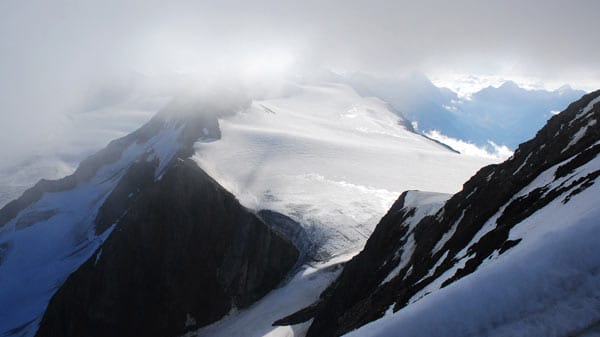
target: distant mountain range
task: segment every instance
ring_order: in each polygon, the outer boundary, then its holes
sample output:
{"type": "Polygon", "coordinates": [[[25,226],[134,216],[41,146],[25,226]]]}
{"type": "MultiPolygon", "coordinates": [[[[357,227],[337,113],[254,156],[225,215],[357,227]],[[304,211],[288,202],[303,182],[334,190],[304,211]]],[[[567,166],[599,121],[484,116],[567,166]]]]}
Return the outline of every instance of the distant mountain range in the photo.
{"type": "Polygon", "coordinates": [[[580,98],[586,92],[565,86],[553,91],[524,89],[512,81],[507,81],[498,87],[489,86],[466,97],[461,97],[450,89],[437,87],[424,75],[415,73],[402,77],[390,79],[373,77],[365,74],[359,73],[342,77],[362,94],[376,96],[390,103],[395,110],[411,121],[419,132],[429,133],[435,130],[448,137],[486,147],[490,145],[490,141],[500,146],[504,145],[513,150],[521,143],[533,136],[553,114],[563,110],[569,103],[580,98]]]}

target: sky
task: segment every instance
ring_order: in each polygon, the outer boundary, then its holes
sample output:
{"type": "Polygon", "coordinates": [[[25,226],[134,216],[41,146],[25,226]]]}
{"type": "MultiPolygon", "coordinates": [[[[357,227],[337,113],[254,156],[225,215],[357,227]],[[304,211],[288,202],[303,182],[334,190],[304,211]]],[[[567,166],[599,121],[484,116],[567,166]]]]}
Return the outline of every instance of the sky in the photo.
{"type": "MultiPolygon", "coordinates": [[[[410,71],[423,72],[439,83],[458,89],[466,77],[519,79],[555,88],[565,83],[588,91],[600,86],[600,22],[597,18],[600,2],[596,0],[489,0],[359,1],[355,0],[253,1],[183,1],[129,0],[77,1],[73,0],[39,1],[2,0],[0,7],[0,157],[10,161],[17,154],[66,145],[65,134],[73,131],[69,119],[76,114],[94,111],[99,107],[141,93],[166,97],[191,84],[179,80],[183,77],[196,79],[194,83],[206,85],[224,77],[239,78],[248,83],[275,78],[286,72],[305,74],[324,69],[340,72],[366,72],[388,76],[410,71]]],[[[160,102],[143,102],[143,108],[129,109],[140,115],[155,108],[160,102]]]]}

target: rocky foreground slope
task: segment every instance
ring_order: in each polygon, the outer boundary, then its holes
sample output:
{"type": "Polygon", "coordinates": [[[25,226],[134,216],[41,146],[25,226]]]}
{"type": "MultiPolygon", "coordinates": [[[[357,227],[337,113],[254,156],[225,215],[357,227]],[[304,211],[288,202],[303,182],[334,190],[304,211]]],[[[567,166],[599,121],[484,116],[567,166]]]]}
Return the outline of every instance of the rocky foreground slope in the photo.
{"type": "Polygon", "coordinates": [[[596,180],[600,173],[600,90],[585,96],[551,119],[535,138],[520,145],[513,157],[501,164],[484,167],[435,213],[415,222],[414,217],[415,208],[406,204],[412,192],[403,194],[380,222],[361,253],[346,265],[340,277],[321,295],[321,299],[312,306],[277,322],[286,325],[314,319],[306,336],[313,337],[339,336],[398,311],[405,320],[380,334],[367,327],[356,331],[353,336],[418,335],[457,335],[485,335],[500,326],[530,319],[537,322],[534,328],[527,326],[519,331],[535,335],[563,335],[588,329],[600,316],[594,303],[599,293],[580,294],[564,284],[581,284],[594,279],[600,263],[591,250],[584,260],[575,249],[591,249],[584,241],[563,245],[559,243],[571,237],[570,233],[600,227],[597,216],[600,193],[596,180]],[[470,296],[460,297],[461,303],[445,303],[445,307],[419,311],[422,316],[410,316],[410,309],[430,296],[439,302],[443,296],[434,296],[444,288],[459,283],[453,290],[459,288],[463,279],[472,284],[472,298],[487,298],[485,293],[476,292],[484,287],[473,280],[498,266],[516,264],[529,264],[531,260],[539,260],[521,270],[524,276],[512,275],[514,284],[493,284],[491,291],[503,295],[482,307],[469,307],[470,296]],[[553,263],[544,256],[562,256],[564,261],[573,261],[572,270],[557,270],[554,276],[536,280],[553,263]],[[455,317],[451,326],[435,325],[437,317],[433,313],[455,317]],[[468,315],[475,317],[478,312],[501,313],[497,315],[482,316],[474,329],[469,323],[468,315]],[[533,294],[552,287],[558,288],[539,296],[539,302],[526,298],[527,291],[533,294]],[[508,306],[512,296],[523,296],[519,309],[508,306]],[[540,281],[526,287],[523,279],[540,281]],[[448,313],[453,311],[466,313],[464,318],[448,313]],[[570,297],[581,301],[567,304],[564,300],[570,297]],[[420,328],[411,327],[410,322],[422,322],[420,328]],[[552,315],[540,315],[551,309],[557,311],[552,315]],[[575,261],[579,260],[590,262],[582,267],[575,261]],[[569,315],[569,311],[578,311],[578,315],[569,315]],[[555,319],[560,311],[563,320],[555,319]]]}

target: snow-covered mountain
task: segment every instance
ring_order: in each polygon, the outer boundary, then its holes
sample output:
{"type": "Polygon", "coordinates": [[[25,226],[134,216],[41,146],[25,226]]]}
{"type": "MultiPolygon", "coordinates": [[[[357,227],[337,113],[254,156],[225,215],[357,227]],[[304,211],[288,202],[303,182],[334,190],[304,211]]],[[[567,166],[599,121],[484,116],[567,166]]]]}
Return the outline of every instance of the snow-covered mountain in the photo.
{"type": "Polygon", "coordinates": [[[195,163],[189,160],[194,142],[219,138],[217,116],[238,110],[245,102],[229,98],[219,104],[175,101],[145,125],[131,134],[110,143],[106,148],[82,162],[74,174],[55,181],[43,180],[0,210],[0,331],[7,336],[39,336],[173,335],[216,320],[229,311],[231,306],[245,307],[277,285],[295,263],[299,255],[294,246],[255,215],[240,205],[235,198],[204,173],[195,163]]]}
{"type": "Polygon", "coordinates": [[[536,131],[540,129],[552,115],[563,110],[568,104],[580,98],[586,92],[565,86],[556,90],[534,89],[525,89],[511,81],[506,81],[497,87],[489,86],[465,96],[460,95],[447,88],[437,87],[424,75],[415,72],[403,77],[384,79],[358,73],[342,79],[358,89],[361,94],[379,97],[388,102],[408,119],[414,122],[419,131],[427,134],[436,131],[447,137],[467,142],[493,150],[490,141],[499,146],[507,146],[514,150],[519,144],[534,136],[536,131]]]}
{"type": "Polygon", "coordinates": [[[308,336],[392,336],[590,336],[599,334],[600,304],[600,267],[598,238],[600,234],[600,186],[596,182],[600,172],[600,90],[585,96],[551,119],[533,139],[520,145],[512,158],[503,163],[484,167],[466,183],[461,191],[444,203],[444,196],[412,191],[403,193],[379,224],[363,250],[348,263],[339,277],[314,304],[277,322],[287,326],[309,321],[308,336]]]}
{"type": "Polygon", "coordinates": [[[453,194],[479,168],[492,162],[492,159],[461,155],[412,131],[407,121],[391,110],[389,105],[379,99],[360,96],[350,86],[339,84],[316,85],[294,85],[286,92],[285,97],[253,101],[249,108],[220,120],[221,140],[197,143],[194,158],[206,172],[239,198],[242,204],[252,209],[270,209],[286,215],[298,222],[307,230],[311,240],[317,247],[317,255],[322,258],[361,248],[376,224],[401,192],[408,189],[431,190],[453,194]]]}
{"type": "MultiPolygon", "coordinates": [[[[567,86],[555,91],[537,90],[527,90],[507,81],[501,87],[487,87],[472,93],[468,98],[449,89],[436,86],[425,76],[415,72],[409,76],[384,79],[362,74],[342,76],[329,73],[316,75],[304,82],[311,83],[327,79],[333,82],[348,84],[362,96],[373,96],[390,103],[389,109],[408,122],[407,126],[417,125],[418,131],[446,144],[461,152],[482,156],[493,156],[504,159],[508,157],[517,144],[531,137],[554,112],[560,111],[568,104],[583,95],[583,91],[571,89],[567,86]],[[487,141],[492,141],[499,146],[504,144],[511,148],[493,146],[487,141]]],[[[120,84],[110,83],[96,91],[92,91],[79,107],[61,117],[54,123],[47,139],[28,151],[9,151],[14,158],[8,158],[0,164],[0,207],[17,197],[41,178],[56,179],[72,173],[81,160],[105,146],[111,140],[126,135],[151,118],[154,113],[165,105],[168,99],[184,88],[196,85],[186,78],[164,79],[164,82],[177,82],[176,88],[149,88],[134,76],[120,84]]]]}
{"type": "MultiPolygon", "coordinates": [[[[17,198],[40,179],[56,180],[73,173],[80,162],[87,157],[103,148],[110,141],[127,135],[149,120],[156,112],[167,104],[169,98],[156,93],[129,93],[111,98],[109,94],[103,92],[89,99],[86,104],[73,112],[60,115],[51,127],[50,135],[44,141],[26,151],[16,149],[10,150],[11,156],[4,157],[0,165],[0,207],[17,198]]],[[[4,153],[9,145],[5,144],[4,153]]]]}
{"type": "MultiPolygon", "coordinates": [[[[140,129],[110,143],[107,147],[82,162],[72,175],[58,180],[42,180],[0,211],[0,331],[7,336],[177,335],[218,320],[233,309],[242,311],[275,287],[293,267],[308,257],[326,259],[343,251],[359,249],[399,192],[411,188],[457,191],[464,180],[490,160],[458,154],[444,146],[417,134],[381,100],[362,97],[347,85],[327,84],[313,86],[293,85],[279,98],[249,101],[232,92],[173,101],[140,129]]],[[[321,286],[309,289],[314,295],[333,278],[329,271],[318,272],[321,286]]],[[[290,313],[306,304],[300,301],[288,309],[290,313]]],[[[323,265],[305,266],[298,270],[323,269],[323,265]]]]}
{"type": "Polygon", "coordinates": [[[336,336],[351,332],[353,336],[387,336],[403,330],[408,336],[483,335],[582,335],[597,328],[598,308],[597,212],[600,139],[600,91],[585,96],[549,121],[533,140],[521,144],[513,156],[504,163],[492,165],[493,159],[461,154],[414,131],[409,121],[390,105],[378,98],[363,96],[345,83],[290,84],[278,95],[253,100],[227,90],[174,100],[142,127],[81,162],[73,174],[58,180],[42,180],[0,211],[0,332],[7,336],[246,336],[336,336]]]}

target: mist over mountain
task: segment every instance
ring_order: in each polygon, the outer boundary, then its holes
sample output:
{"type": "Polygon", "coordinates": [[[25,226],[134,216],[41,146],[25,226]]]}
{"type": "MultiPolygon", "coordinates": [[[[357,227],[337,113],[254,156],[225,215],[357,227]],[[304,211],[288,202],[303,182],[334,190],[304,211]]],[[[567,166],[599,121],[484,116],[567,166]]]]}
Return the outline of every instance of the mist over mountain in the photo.
{"type": "Polygon", "coordinates": [[[0,0],[0,336],[5,337],[393,337],[501,337],[591,337],[600,335],[600,184],[600,45],[595,39],[600,27],[598,0],[491,1],[469,0],[370,0],[293,1],[123,0],[90,1],[0,0]]]}
{"type": "Polygon", "coordinates": [[[471,143],[492,150],[491,142],[499,146],[506,146],[513,150],[522,142],[534,136],[538,129],[542,127],[549,118],[585,93],[581,90],[575,90],[568,86],[563,86],[556,90],[536,89],[526,89],[511,81],[505,81],[498,87],[489,86],[465,96],[460,95],[447,88],[436,87],[424,74],[414,73],[398,78],[380,78],[358,73],[348,76],[347,80],[365,94],[379,97],[390,103],[395,109],[412,122],[418,131],[429,134],[436,130],[444,136],[471,143]]]}
{"type": "MultiPolygon", "coordinates": [[[[535,139],[523,144],[508,162],[484,167],[463,186],[463,190],[446,202],[478,168],[501,160],[460,153],[421,134],[392,105],[374,96],[364,96],[347,84],[327,82],[316,84],[289,83],[276,93],[250,99],[245,91],[227,86],[173,99],[141,128],[110,143],[107,147],[82,162],[72,175],[58,180],[42,180],[0,210],[1,281],[0,300],[15,311],[4,311],[2,330],[8,336],[136,335],[139,331],[158,336],[181,334],[219,336],[230,335],[261,336],[275,321],[277,334],[297,330],[299,336],[325,332],[339,335],[382,315],[380,301],[359,307],[367,316],[332,329],[322,325],[332,315],[345,315],[346,306],[338,307],[337,296],[353,299],[340,284],[359,282],[358,296],[385,291],[385,306],[399,294],[414,296],[426,283],[390,288],[399,272],[408,273],[408,252],[435,244],[434,259],[410,258],[416,279],[425,276],[429,283],[447,270],[457,270],[453,281],[473,271],[490,250],[506,251],[525,238],[536,242],[536,236],[505,240],[502,226],[482,236],[494,244],[474,243],[483,253],[452,258],[450,253],[440,257],[447,242],[466,242],[484,219],[477,212],[491,212],[513,197],[516,201],[505,207],[517,213],[513,226],[537,209],[564,197],[563,205],[591,205],[570,199],[591,201],[596,172],[597,92],[584,97],[553,118],[535,139]],[[556,181],[545,182],[533,192],[517,192],[549,166],[556,168],[556,181]],[[380,265],[379,255],[391,276],[380,271],[355,274],[356,264],[380,265]],[[440,216],[441,227],[431,225],[429,217],[442,207],[448,210],[448,218],[440,216]],[[500,189],[484,182],[495,174],[506,190],[490,200],[500,189]],[[344,269],[340,264],[356,254],[367,241],[366,249],[344,269]],[[371,288],[372,277],[384,278],[385,288],[371,288]],[[438,193],[411,192],[392,202],[404,190],[434,190],[438,193]],[[417,243],[396,236],[407,228],[417,243]],[[384,253],[368,253],[375,240],[384,253]],[[134,317],[124,314],[142,307],[147,308],[134,317]],[[459,223],[462,229],[444,229],[447,223],[459,223]],[[544,190],[550,191],[548,197],[535,201],[544,190]],[[483,197],[469,200],[479,190],[483,197]],[[458,215],[470,209],[468,218],[458,215]],[[357,275],[368,277],[364,285],[357,275]],[[376,222],[392,207],[381,223],[376,222]],[[273,309],[286,302],[286,309],[273,309]],[[160,313],[166,305],[169,314],[160,313]],[[315,316],[315,324],[306,321],[315,316]],[[469,219],[479,219],[474,226],[469,219]]],[[[510,83],[499,89],[523,90],[510,83]]],[[[453,254],[463,248],[448,244],[453,254]]]]}
{"type": "MultiPolygon", "coordinates": [[[[399,117],[404,119],[419,132],[444,143],[459,151],[474,155],[506,158],[517,144],[533,136],[549,117],[585,92],[566,86],[554,91],[544,90],[527,90],[508,80],[498,88],[489,87],[473,93],[467,99],[448,89],[435,86],[425,75],[414,73],[393,79],[377,77],[360,73],[345,75],[323,72],[311,77],[302,78],[296,81],[305,82],[334,81],[346,83],[363,95],[377,97],[389,104],[399,117]],[[506,145],[504,151],[497,150],[506,145]]],[[[0,169],[4,172],[0,177],[0,206],[17,197],[40,178],[55,179],[71,173],[80,161],[113,139],[132,131],[168,102],[171,98],[189,90],[189,86],[196,87],[197,83],[184,76],[170,80],[168,86],[150,85],[139,75],[133,74],[128,80],[114,86],[102,87],[91,92],[77,110],[60,116],[60,128],[55,130],[56,136],[30,151],[12,153],[8,160],[0,163],[0,169]]],[[[247,93],[259,97],[265,97],[293,84],[289,79],[286,85],[267,85],[275,89],[247,93]]]]}

